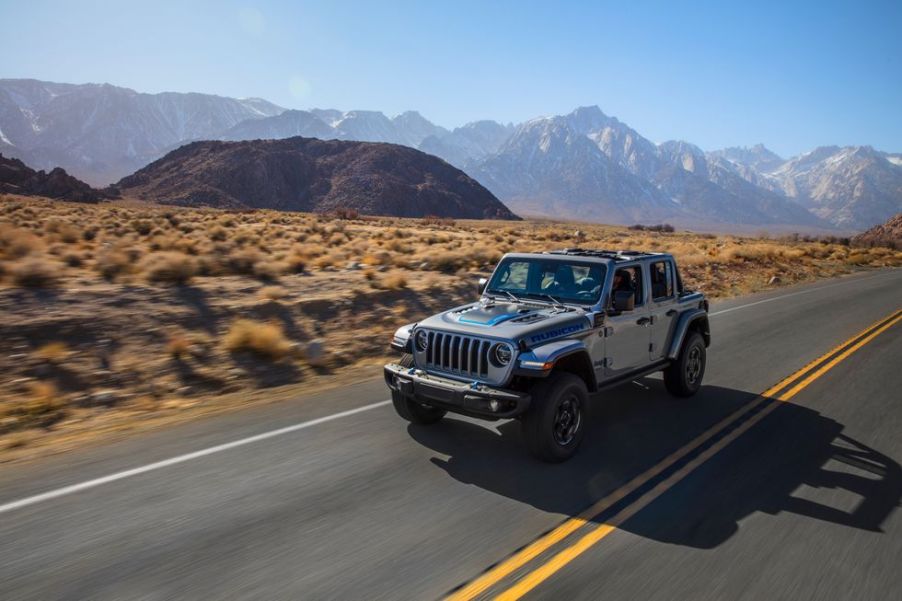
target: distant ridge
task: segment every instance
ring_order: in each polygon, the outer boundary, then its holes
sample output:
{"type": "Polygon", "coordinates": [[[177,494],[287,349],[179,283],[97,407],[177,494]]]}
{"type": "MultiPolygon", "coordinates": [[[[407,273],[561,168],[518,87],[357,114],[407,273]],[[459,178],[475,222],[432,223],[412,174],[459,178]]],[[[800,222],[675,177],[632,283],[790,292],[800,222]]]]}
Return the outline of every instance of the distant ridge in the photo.
{"type": "Polygon", "coordinates": [[[862,231],[902,211],[902,156],[863,146],[825,146],[786,160],[761,145],[706,151],[683,139],[656,144],[625,123],[594,106],[582,106],[567,114],[535,118],[518,125],[479,120],[450,130],[434,124],[414,110],[390,117],[378,111],[321,109],[287,110],[261,99],[240,99],[193,93],[146,94],[106,84],[62,84],[26,79],[0,79],[0,151],[45,171],[58,166],[94,186],[108,185],[187,143],[200,140],[282,139],[296,136],[400,144],[435,155],[480,181],[516,212],[570,219],[622,223],[668,221],[680,226],[725,231],[862,231]]]}
{"type": "Polygon", "coordinates": [[[64,169],[57,167],[48,173],[42,170],[38,171],[32,169],[17,159],[5,157],[0,153],[0,192],[32,196],[40,196],[63,200],[94,203],[110,197],[108,192],[97,190],[67,173],[64,169]]]}

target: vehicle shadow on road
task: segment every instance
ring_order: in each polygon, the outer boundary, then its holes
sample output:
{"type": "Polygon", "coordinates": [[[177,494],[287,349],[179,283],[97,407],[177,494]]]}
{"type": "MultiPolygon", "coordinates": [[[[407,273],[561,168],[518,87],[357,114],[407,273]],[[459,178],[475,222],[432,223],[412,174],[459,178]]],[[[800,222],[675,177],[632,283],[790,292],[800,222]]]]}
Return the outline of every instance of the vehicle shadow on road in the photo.
{"type": "MultiPolygon", "coordinates": [[[[902,469],[897,462],[843,433],[843,425],[810,409],[783,402],[773,412],[619,527],[654,540],[700,548],[714,548],[729,539],[738,529],[738,521],[758,511],[773,515],[788,512],[853,528],[881,532],[881,525],[902,499],[902,469]]],[[[726,416],[756,399],[756,394],[708,385],[690,400],[670,398],[659,379],[646,378],[594,398],[594,408],[580,452],[566,464],[553,465],[540,463],[527,456],[516,420],[496,427],[451,418],[432,426],[408,426],[414,440],[448,458],[433,458],[431,462],[455,479],[553,513],[574,516],[691,441],[726,416]]],[[[597,521],[611,519],[611,513],[602,513],[597,521]]]]}

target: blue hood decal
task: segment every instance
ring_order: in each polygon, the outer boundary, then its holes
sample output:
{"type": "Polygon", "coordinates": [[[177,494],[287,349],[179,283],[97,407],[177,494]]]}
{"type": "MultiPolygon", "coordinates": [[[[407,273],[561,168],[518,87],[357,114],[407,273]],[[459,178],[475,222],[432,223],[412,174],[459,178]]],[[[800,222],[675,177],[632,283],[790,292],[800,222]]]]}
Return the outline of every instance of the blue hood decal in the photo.
{"type": "Polygon", "coordinates": [[[493,316],[483,314],[481,319],[475,316],[472,317],[462,316],[458,318],[459,322],[485,326],[492,326],[497,324],[514,318],[518,316],[517,312],[516,313],[504,314],[493,316]]]}
{"type": "Polygon", "coordinates": [[[537,314],[540,310],[532,309],[526,309],[514,303],[494,303],[492,304],[479,304],[471,306],[452,315],[454,320],[459,323],[487,327],[495,326],[504,322],[531,314],[537,314]]]}

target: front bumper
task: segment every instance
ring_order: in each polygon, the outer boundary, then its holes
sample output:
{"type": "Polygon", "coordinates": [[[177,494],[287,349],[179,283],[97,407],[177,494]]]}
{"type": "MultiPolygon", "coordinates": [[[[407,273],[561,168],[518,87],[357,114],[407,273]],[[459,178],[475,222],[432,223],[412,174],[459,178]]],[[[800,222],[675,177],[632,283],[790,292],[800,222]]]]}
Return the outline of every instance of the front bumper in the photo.
{"type": "Polygon", "coordinates": [[[421,370],[391,363],[384,366],[385,380],[390,389],[403,395],[429,405],[457,413],[492,420],[517,417],[528,409],[531,398],[529,394],[494,388],[481,384],[469,384],[429,374],[421,370]]]}

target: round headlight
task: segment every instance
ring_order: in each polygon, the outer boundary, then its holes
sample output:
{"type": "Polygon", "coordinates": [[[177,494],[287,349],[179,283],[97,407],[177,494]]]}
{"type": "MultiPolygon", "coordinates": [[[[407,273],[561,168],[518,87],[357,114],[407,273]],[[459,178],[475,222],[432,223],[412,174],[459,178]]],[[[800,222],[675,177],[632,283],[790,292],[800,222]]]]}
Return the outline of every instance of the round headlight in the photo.
{"type": "Polygon", "coordinates": [[[491,355],[495,364],[500,367],[505,366],[511,362],[513,350],[510,345],[503,343],[499,343],[493,347],[491,355]]]}
{"type": "Polygon", "coordinates": [[[420,352],[425,352],[427,348],[428,344],[428,336],[426,332],[421,330],[416,332],[415,337],[415,342],[416,350],[420,352]]]}

